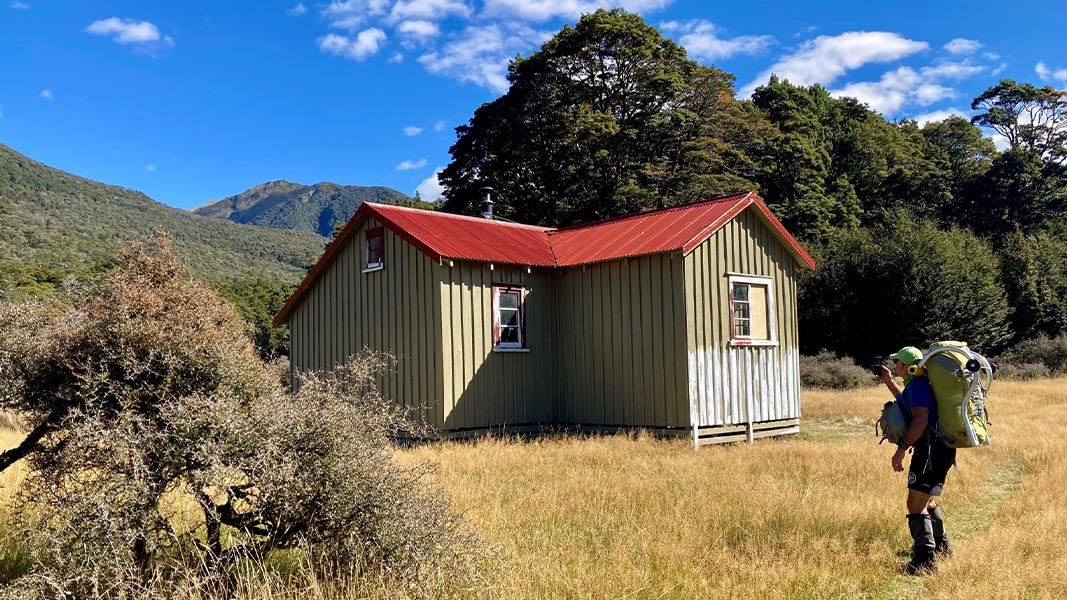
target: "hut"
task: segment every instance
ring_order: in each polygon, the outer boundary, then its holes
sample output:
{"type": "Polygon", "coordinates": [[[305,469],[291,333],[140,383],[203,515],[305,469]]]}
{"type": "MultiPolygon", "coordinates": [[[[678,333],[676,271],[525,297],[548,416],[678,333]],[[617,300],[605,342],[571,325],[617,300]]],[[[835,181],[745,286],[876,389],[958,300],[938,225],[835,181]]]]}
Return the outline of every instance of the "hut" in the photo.
{"type": "Polygon", "coordinates": [[[756,194],[751,192],[560,229],[479,218],[365,202],[329,246],[275,318],[275,324],[288,323],[291,334],[291,368],[296,371],[327,369],[364,348],[392,353],[400,359],[395,370],[382,376],[382,391],[451,437],[498,430],[518,432],[561,426],[601,431],[640,427],[661,435],[687,436],[695,445],[797,433],[800,419],[796,279],[800,270],[815,268],[811,258],[756,194]]]}

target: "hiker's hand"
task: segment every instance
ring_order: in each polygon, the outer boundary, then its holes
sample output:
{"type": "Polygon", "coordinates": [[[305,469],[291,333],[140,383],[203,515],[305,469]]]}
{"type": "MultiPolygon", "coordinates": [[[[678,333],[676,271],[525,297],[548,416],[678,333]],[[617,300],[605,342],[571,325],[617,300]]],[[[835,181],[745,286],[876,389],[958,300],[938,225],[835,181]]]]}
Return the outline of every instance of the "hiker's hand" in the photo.
{"type": "Polygon", "coordinates": [[[903,459],[906,452],[906,448],[898,448],[892,457],[892,466],[895,472],[901,472],[904,470],[903,463],[903,459]]]}
{"type": "Polygon", "coordinates": [[[893,381],[893,376],[888,367],[882,365],[878,373],[879,381],[884,384],[888,384],[893,381]]]}

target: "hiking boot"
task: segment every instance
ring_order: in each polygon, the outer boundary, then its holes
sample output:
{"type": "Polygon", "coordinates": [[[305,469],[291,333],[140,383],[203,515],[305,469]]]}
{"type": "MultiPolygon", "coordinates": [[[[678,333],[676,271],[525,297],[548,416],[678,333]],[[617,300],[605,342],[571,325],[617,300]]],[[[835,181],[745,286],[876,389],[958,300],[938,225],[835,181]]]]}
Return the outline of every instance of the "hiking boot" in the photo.
{"type": "Polygon", "coordinates": [[[924,575],[936,571],[935,552],[936,548],[930,514],[908,514],[909,529],[913,539],[913,555],[911,561],[903,565],[903,572],[908,575],[924,575]]]}
{"type": "Polygon", "coordinates": [[[935,554],[938,556],[950,557],[952,553],[952,549],[945,529],[943,517],[939,507],[935,506],[933,509],[929,510],[929,514],[932,526],[935,544],[935,554]]]}

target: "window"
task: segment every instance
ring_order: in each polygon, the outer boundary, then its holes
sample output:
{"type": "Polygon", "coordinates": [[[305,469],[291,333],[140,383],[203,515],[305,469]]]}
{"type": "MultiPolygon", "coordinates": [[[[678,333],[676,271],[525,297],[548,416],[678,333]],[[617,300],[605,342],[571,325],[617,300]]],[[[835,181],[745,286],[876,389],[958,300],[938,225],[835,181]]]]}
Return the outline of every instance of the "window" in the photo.
{"type": "Polygon", "coordinates": [[[382,269],[384,265],[384,232],[382,227],[371,228],[366,230],[365,259],[366,259],[364,272],[382,269]]]}
{"type": "Polygon", "coordinates": [[[524,303],[526,291],[522,286],[502,285],[493,285],[493,340],[494,350],[513,351],[525,349],[525,334],[524,303]]]}
{"type": "Polygon", "coordinates": [[[730,275],[729,282],[731,345],[772,345],[776,343],[774,309],[774,300],[772,280],[766,277],[730,275]]]}

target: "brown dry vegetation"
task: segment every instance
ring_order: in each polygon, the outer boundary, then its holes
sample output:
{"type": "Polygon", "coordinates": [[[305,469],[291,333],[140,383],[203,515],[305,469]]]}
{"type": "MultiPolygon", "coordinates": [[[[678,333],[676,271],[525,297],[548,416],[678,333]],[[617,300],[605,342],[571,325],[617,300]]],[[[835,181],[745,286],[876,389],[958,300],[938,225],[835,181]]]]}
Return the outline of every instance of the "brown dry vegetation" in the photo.
{"type": "MultiPolygon", "coordinates": [[[[755,598],[1052,598],[1067,597],[1067,466],[1062,457],[1067,445],[1067,379],[996,383],[990,400],[994,446],[960,452],[959,468],[950,474],[943,505],[957,551],[936,576],[918,579],[893,574],[909,544],[903,511],[904,479],[889,468],[890,447],[877,445],[871,424],[885,397],[884,390],[869,388],[850,392],[804,391],[803,434],[792,438],[693,450],[684,443],[626,436],[535,440],[486,439],[471,443],[444,443],[400,451],[403,460],[436,462],[444,490],[494,552],[484,565],[485,585],[474,595],[513,598],[683,598],[706,597],[755,598]]],[[[378,590],[305,575],[289,580],[256,571],[246,578],[239,597],[331,599],[397,595],[403,590],[378,590]]],[[[16,542],[0,546],[0,567],[6,571],[23,556],[16,542]]],[[[2,501],[7,502],[22,474],[15,468],[3,474],[2,501]]],[[[0,444],[13,445],[18,437],[4,432],[0,444]]]]}

